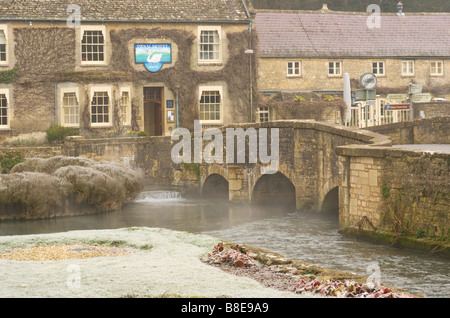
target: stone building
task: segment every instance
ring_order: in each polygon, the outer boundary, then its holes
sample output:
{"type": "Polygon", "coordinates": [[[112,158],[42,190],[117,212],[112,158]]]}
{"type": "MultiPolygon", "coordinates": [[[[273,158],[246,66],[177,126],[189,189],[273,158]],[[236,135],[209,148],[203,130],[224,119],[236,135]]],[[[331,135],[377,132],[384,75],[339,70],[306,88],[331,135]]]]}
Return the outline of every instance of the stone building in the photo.
{"type": "MultiPolygon", "coordinates": [[[[353,91],[361,88],[359,84],[360,75],[364,72],[375,73],[377,80],[376,94],[377,98],[372,114],[378,114],[378,121],[388,116],[406,115],[401,113],[384,112],[386,104],[390,102],[387,98],[389,94],[403,95],[407,93],[409,83],[422,84],[423,93],[431,93],[427,96],[450,99],[450,13],[425,14],[415,13],[398,14],[337,12],[329,11],[325,5],[320,11],[279,11],[257,10],[255,17],[255,29],[258,35],[259,45],[258,67],[259,90],[267,95],[282,91],[295,92],[307,91],[325,94],[342,94],[344,73],[349,74],[353,91]]],[[[401,99],[393,102],[401,103],[406,101],[401,99]]],[[[375,117],[369,118],[374,123],[375,117]]]]}
{"type": "Polygon", "coordinates": [[[251,19],[245,0],[180,0],[166,1],[142,0],[130,1],[108,0],[47,1],[33,0],[22,1],[0,0],[0,140],[14,136],[44,131],[52,124],[79,128],[82,135],[101,136],[129,131],[144,131],[149,135],[169,135],[177,127],[192,128],[194,119],[200,119],[204,125],[217,125],[248,121],[251,115],[249,105],[250,95],[249,86],[252,59],[244,52],[252,47],[251,19]]]}

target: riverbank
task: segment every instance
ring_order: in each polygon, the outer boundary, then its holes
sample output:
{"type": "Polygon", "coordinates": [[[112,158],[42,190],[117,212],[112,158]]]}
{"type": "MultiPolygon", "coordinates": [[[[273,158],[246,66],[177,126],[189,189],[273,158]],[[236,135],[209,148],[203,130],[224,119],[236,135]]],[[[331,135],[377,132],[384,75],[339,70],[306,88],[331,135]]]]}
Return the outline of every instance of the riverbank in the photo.
{"type": "Polygon", "coordinates": [[[0,297],[5,298],[53,297],[70,298],[168,297],[199,298],[293,298],[318,297],[311,293],[294,293],[293,289],[303,275],[307,275],[311,278],[325,276],[336,279],[364,280],[356,275],[325,269],[320,267],[286,259],[280,255],[261,250],[253,249],[258,256],[258,266],[246,271],[243,267],[221,266],[213,266],[204,259],[220,241],[210,236],[156,228],[139,227],[110,230],[93,230],[33,235],[7,236],[0,237],[0,297]],[[24,255],[31,250],[31,255],[24,255]],[[25,256],[22,260],[17,255],[25,256]],[[57,257],[63,253],[64,257],[57,257]]]}

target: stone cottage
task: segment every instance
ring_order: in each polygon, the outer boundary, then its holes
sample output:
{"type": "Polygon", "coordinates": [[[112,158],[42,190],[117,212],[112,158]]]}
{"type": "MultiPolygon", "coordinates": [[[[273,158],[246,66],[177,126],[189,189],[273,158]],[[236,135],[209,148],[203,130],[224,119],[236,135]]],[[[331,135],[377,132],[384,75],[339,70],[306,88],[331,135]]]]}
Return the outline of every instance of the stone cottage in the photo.
{"type": "MultiPolygon", "coordinates": [[[[393,116],[392,112],[384,112],[387,102],[404,103],[404,97],[408,92],[409,83],[421,84],[424,95],[417,97],[419,102],[429,102],[430,97],[450,99],[450,13],[377,13],[337,12],[328,10],[325,4],[321,10],[313,11],[289,11],[257,10],[255,17],[255,30],[258,35],[259,50],[258,63],[259,90],[267,95],[283,92],[313,92],[321,94],[342,94],[344,73],[349,73],[353,90],[361,89],[359,82],[361,74],[365,72],[375,74],[377,81],[376,91],[377,97],[376,109],[371,104],[372,114],[378,114],[378,121],[388,116],[393,116]],[[397,100],[389,100],[387,95],[395,96],[397,100]]],[[[372,115],[371,121],[377,119],[372,115]]]]}
{"type": "Polygon", "coordinates": [[[246,2],[242,0],[180,0],[165,1],[143,0],[129,1],[109,0],[87,1],[0,0],[0,140],[22,134],[44,131],[52,124],[79,128],[83,136],[103,136],[112,132],[143,131],[152,136],[170,135],[176,127],[192,128],[194,120],[200,120],[206,126],[250,121],[251,113],[249,102],[252,98],[249,83],[257,77],[250,74],[254,60],[247,52],[252,49],[251,19],[246,2]]]}

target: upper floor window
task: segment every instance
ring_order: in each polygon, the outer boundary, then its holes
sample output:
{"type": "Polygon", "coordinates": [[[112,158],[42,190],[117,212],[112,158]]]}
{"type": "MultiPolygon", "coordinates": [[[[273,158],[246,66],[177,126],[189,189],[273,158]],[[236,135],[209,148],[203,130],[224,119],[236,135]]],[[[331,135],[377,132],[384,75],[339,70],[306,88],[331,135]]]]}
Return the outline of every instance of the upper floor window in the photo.
{"type": "Polygon", "coordinates": [[[6,25],[0,25],[0,65],[5,64],[7,64],[8,60],[7,51],[7,30],[6,25]]]}
{"type": "Polygon", "coordinates": [[[402,64],[402,76],[413,76],[414,74],[414,61],[403,61],[402,64]]]}
{"type": "Polygon", "coordinates": [[[220,35],[221,29],[220,27],[199,27],[199,38],[198,59],[200,63],[221,63],[221,39],[220,35]]]}
{"type": "Polygon", "coordinates": [[[290,77],[296,77],[301,76],[301,62],[299,61],[291,61],[287,62],[287,76],[290,77]]]}
{"type": "Polygon", "coordinates": [[[222,87],[200,87],[200,93],[199,114],[200,120],[205,123],[218,123],[222,122],[222,87]]]}
{"type": "Polygon", "coordinates": [[[376,61],[372,63],[372,70],[373,74],[377,75],[378,76],[384,76],[385,74],[385,63],[382,61],[376,61]]]}
{"type": "Polygon", "coordinates": [[[0,92],[0,129],[3,128],[9,128],[9,91],[6,89],[1,89],[0,92]]]}
{"type": "Polygon", "coordinates": [[[69,126],[78,127],[80,123],[80,110],[78,98],[78,91],[72,89],[70,90],[62,91],[62,107],[61,124],[64,126],[69,126]]]}
{"type": "Polygon", "coordinates": [[[443,61],[432,61],[431,63],[431,67],[430,74],[433,76],[440,76],[444,75],[443,66],[443,61]]]}
{"type": "Polygon", "coordinates": [[[342,74],[342,62],[338,61],[333,61],[328,63],[328,75],[331,76],[341,76],[342,74]]]}
{"type": "Polygon", "coordinates": [[[111,96],[111,89],[108,87],[95,87],[91,89],[91,100],[90,104],[91,118],[91,125],[94,127],[107,126],[111,126],[112,122],[112,108],[110,96],[111,96]]]}
{"type": "Polygon", "coordinates": [[[106,52],[105,30],[104,26],[86,26],[81,28],[82,37],[81,42],[81,63],[85,65],[94,64],[104,64],[106,56],[106,52]]]}

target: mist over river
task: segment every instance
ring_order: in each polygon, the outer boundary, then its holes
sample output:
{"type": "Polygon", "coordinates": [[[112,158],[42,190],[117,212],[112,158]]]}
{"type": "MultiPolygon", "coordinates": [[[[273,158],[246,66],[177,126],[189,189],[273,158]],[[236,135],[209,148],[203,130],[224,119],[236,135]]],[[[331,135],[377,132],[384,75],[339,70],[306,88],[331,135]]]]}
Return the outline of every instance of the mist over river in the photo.
{"type": "Polygon", "coordinates": [[[92,215],[41,220],[13,221],[0,221],[0,236],[64,232],[74,230],[112,229],[131,227],[152,227],[206,234],[225,240],[271,250],[290,258],[321,266],[368,276],[390,286],[396,286],[414,294],[422,294],[426,297],[450,297],[450,260],[444,257],[434,256],[427,253],[397,248],[387,245],[373,243],[344,237],[338,233],[338,221],[336,216],[273,208],[266,208],[254,206],[183,198],[179,192],[162,189],[143,191],[134,203],[128,205],[121,211],[92,215]]]}

